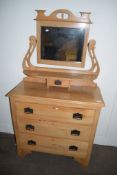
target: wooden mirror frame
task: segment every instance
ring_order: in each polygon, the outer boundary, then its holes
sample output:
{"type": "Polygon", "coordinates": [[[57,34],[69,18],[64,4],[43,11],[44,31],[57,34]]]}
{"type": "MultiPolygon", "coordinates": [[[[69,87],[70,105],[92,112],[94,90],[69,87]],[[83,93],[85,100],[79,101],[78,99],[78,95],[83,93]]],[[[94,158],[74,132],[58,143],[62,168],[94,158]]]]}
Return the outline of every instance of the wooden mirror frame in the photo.
{"type": "MultiPolygon", "coordinates": [[[[28,76],[24,78],[24,81],[33,82],[43,83],[48,87],[53,86],[66,87],[70,89],[74,86],[88,86],[95,87],[98,85],[93,81],[98,77],[100,70],[100,68],[95,53],[95,47],[96,43],[94,39],[90,40],[88,44],[86,43],[88,49],[88,53],[91,60],[91,64],[90,68],[81,70],[69,68],[69,69],[64,68],[60,68],[54,67],[55,68],[44,66],[36,66],[31,63],[31,57],[34,51],[38,44],[38,48],[39,46],[39,38],[38,38],[34,36],[30,36],[29,39],[29,48],[23,60],[23,65],[22,63],[24,75],[28,76]],[[59,85],[58,82],[62,82],[59,85]]],[[[87,32],[89,32],[89,26],[91,23],[89,16],[91,14],[86,12],[81,12],[81,17],[75,17],[72,13],[67,10],[63,10],[59,9],[61,10],[54,11],[49,17],[44,15],[45,11],[46,10],[37,10],[37,15],[36,19],[37,23],[37,30],[38,28],[38,24],[40,28],[40,24],[39,21],[44,22],[44,21],[49,23],[51,17],[51,22],[54,23],[56,22],[55,18],[56,14],[61,14],[62,18],[59,19],[58,17],[57,21],[64,24],[64,21],[68,24],[78,23],[87,25],[88,27],[87,32]],[[69,20],[65,18],[64,20],[64,14],[68,14],[69,18],[69,20]]],[[[71,63],[70,61],[70,65],[71,67],[71,63]]]]}
{"type": "Polygon", "coordinates": [[[87,47],[89,32],[89,30],[91,22],[89,17],[90,13],[88,12],[80,12],[81,16],[79,17],[77,17],[69,11],[64,9],[60,9],[55,11],[48,16],[45,15],[45,10],[36,10],[37,12],[36,22],[37,28],[37,63],[40,64],[45,64],[61,66],[66,66],[73,67],[71,66],[78,67],[84,67],[85,63],[85,62],[87,47]],[[85,31],[85,34],[82,53],[81,59],[81,62],[73,61],[59,61],[47,59],[47,60],[41,58],[41,28],[42,26],[55,27],[76,28],[77,30],[77,28],[82,29],[82,27],[85,31]]]}

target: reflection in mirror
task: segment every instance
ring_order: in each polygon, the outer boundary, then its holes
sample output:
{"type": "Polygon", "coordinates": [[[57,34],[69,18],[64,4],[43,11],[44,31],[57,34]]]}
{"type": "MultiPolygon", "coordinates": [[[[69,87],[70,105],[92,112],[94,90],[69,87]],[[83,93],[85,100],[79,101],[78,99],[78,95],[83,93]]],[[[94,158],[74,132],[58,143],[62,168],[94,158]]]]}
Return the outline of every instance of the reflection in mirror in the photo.
{"type": "Polygon", "coordinates": [[[62,61],[66,61],[81,62],[82,60],[83,49],[85,36],[85,29],[81,28],[73,28],[61,27],[57,27],[41,26],[41,59],[48,60],[62,61]]]}

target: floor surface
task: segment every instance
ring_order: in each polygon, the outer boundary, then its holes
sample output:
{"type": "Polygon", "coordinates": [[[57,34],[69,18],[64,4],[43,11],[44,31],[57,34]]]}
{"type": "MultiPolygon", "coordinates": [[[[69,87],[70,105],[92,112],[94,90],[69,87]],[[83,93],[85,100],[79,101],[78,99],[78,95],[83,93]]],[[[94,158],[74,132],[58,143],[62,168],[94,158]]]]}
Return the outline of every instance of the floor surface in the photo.
{"type": "Polygon", "coordinates": [[[68,157],[54,155],[41,153],[37,153],[35,152],[29,155],[28,155],[24,158],[23,159],[18,157],[16,153],[16,149],[15,140],[13,135],[9,134],[0,133],[0,175],[117,175],[117,148],[115,147],[104,146],[94,145],[93,149],[89,166],[85,168],[80,165],[75,161],[72,158],[68,157]]]}

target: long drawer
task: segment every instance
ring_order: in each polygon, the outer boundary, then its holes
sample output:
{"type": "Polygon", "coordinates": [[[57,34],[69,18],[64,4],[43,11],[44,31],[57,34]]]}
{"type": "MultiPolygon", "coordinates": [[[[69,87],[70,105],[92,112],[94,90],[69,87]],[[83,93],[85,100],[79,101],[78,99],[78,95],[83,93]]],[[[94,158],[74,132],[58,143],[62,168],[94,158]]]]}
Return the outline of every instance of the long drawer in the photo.
{"type": "Polygon", "coordinates": [[[91,126],[85,126],[77,124],[72,124],[66,123],[68,124],[63,123],[46,121],[35,119],[31,119],[23,118],[19,117],[21,118],[17,118],[18,127],[20,131],[20,132],[24,132],[38,134],[43,136],[47,136],[56,137],[72,139],[77,140],[89,141],[91,132],[91,126]]]}
{"type": "Polygon", "coordinates": [[[91,124],[93,123],[95,110],[85,109],[75,108],[71,108],[67,107],[47,105],[31,103],[16,102],[16,108],[17,114],[18,116],[22,116],[30,118],[37,118],[43,120],[62,122],[66,122],[84,124],[91,124]]]}
{"type": "Polygon", "coordinates": [[[83,158],[87,155],[88,146],[88,142],[72,141],[74,140],[61,139],[48,137],[44,137],[38,136],[31,134],[21,134],[20,137],[20,143],[23,147],[23,149],[27,149],[33,151],[47,152],[48,153],[59,154],[63,155],[74,156],[78,157],[83,158]]]}

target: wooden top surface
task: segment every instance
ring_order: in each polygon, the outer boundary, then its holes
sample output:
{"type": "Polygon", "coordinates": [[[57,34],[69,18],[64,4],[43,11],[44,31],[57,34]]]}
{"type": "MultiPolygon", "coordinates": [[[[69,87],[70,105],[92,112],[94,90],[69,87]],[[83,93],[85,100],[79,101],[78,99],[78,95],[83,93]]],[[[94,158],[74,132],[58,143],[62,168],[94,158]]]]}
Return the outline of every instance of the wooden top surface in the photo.
{"type": "Polygon", "coordinates": [[[94,88],[88,87],[74,87],[70,90],[66,89],[68,88],[53,87],[47,88],[44,84],[38,83],[36,83],[24,82],[23,81],[20,83],[7,94],[7,96],[12,96],[20,98],[28,99],[29,98],[33,100],[38,100],[41,102],[40,100],[46,100],[46,102],[52,101],[57,103],[58,101],[62,106],[62,103],[67,103],[71,106],[75,104],[78,105],[85,105],[89,107],[103,107],[104,105],[104,104],[100,91],[98,87],[94,88]]]}

